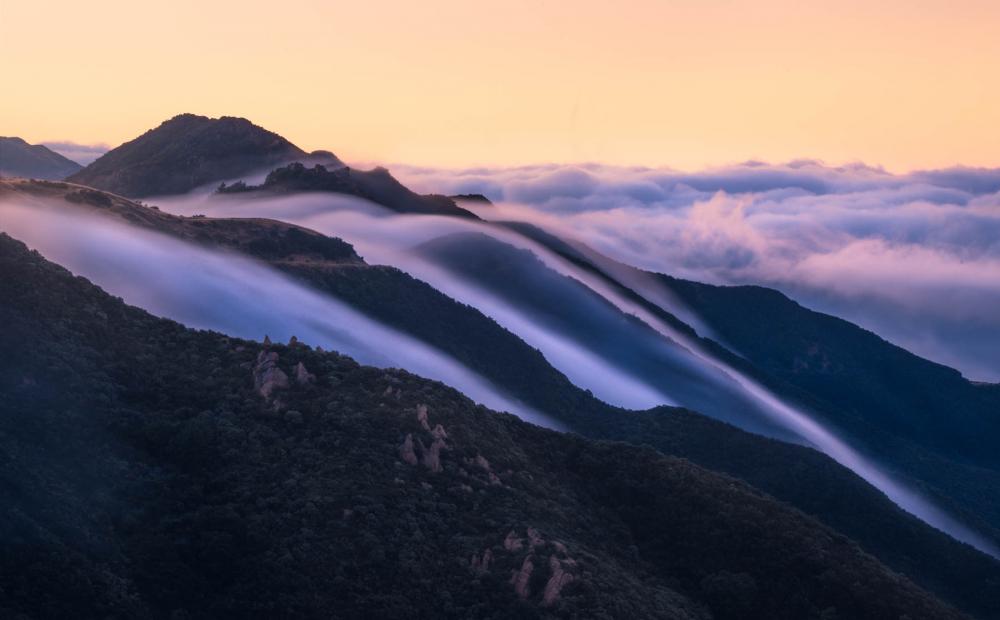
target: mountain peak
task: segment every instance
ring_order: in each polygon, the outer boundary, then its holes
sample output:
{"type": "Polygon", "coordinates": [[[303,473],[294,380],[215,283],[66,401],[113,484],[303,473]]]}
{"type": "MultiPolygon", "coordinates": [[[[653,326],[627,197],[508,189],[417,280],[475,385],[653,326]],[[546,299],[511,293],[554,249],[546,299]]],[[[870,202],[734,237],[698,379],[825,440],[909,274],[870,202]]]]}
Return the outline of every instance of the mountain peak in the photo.
{"type": "Polygon", "coordinates": [[[71,176],[68,180],[130,197],[185,193],[200,186],[237,177],[305,158],[307,153],[280,135],[256,125],[244,118],[227,116],[212,118],[184,112],[169,119],[138,137],[110,151],[84,169],[71,176]]]}

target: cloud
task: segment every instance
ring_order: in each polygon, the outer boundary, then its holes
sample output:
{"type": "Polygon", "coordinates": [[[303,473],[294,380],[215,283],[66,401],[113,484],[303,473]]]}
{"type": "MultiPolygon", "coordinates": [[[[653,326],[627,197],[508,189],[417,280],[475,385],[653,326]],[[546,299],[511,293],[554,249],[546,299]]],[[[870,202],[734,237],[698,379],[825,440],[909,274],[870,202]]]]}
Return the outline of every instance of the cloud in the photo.
{"type": "Polygon", "coordinates": [[[50,141],[41,143],[52,150],[80,164],[85,166],[98,158],[111,149],[111,147],[105,144],[80,144],[69,141],[50,141]]]}
{"type": "Polygon", "coordinates": [[[168,317],[195,328],[210,329],[243,338],[261,340],[265,335],[282,342],[294,336],[309,344],[336,350],[363,363],[384,367],[398,367],[452,385],[471,398],[498,410],[507,410],[537,424],[559,429],[562,425],[521,403],[509,398],[488,381],[443,352],[364,315],[339,300],[309,288],[259,262],[234,254],[213,250],[97,216],[75,214],[41,200],[12,200],[0,202],[2,229],[53,261],[91,280],[110,293],[160,316],[168,317]]]}
{"type": "Polygon", "coordinates": [[[847,318],[922,356],[954,366],[973,379],[1000,381],[1000,198],[1000,169],[957,167],[898,175],[860,163],[833,167],[810,159],[777,164],[749,162],[697,172],[604,166],[599,164],[464,170],[397,169],[402,180],[424,191],[451,192],[453,188],[483,193],[499,204],[480,213],[489,219],[519,219],[539,222],[582,240],[610,256],[645,269],[718,284],[761,284],[779,288],[807,306],[847,318]]]}

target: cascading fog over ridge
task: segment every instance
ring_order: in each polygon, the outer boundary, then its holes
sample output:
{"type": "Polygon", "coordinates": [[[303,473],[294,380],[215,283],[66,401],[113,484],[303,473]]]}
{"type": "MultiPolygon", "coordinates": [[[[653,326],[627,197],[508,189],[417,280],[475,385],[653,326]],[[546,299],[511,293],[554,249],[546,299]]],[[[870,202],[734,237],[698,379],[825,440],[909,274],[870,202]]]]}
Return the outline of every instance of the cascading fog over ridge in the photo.
{"type": "MultiPolygon", "coordinates": [[[[816,447],[855,472],[888,495],[898,505],[932,525],[999,558],[1000,552],[993,544],[890,475],[804,411],[790,405],[753,380],[704,352],[699,344],[663,322],[594,276],[535,242],[512,231],[488,224],[433,216],[400,216],[363,201],[343,196],[311,195],[238,199],[201,194],[158,201],[167,210],[182,214],[209,213],[219,216],[264,216],[289,221],[350,241],[370,262],[390,264],[426,281],[460,301],[474,306],[542,351],[550,361],[585,388],[600,384],[605,378],[566,372],[585,350],[570,339],[539,324],[530,313],[498,299],[481,288],[420,257],[411,250],[430,241],[458,233],[477,232],[535,254],[549,269],[572,279],[625,314],[636,317],[684,352],[683,363],[688,364],[713,388],[739,395],[765,420],[744,419],[741,426],[766,433],[768,422],[780,431],[769,433],[785,439],[792,438],[816,447]],[[573,357],[564,355],[552,341],[575,348],[573,357]]],[[[618,390],[605,390],[605,396],[632,385],[644,385],[644,381],[625,369],[617,369],[606,381],[618,384],[618,390]]],[[[636,405],[662,395],[660,404],[678,402],[671,390],[647,384],[636,405]]],[[[655,291],[641,288],[637,291],[653,303],[662,303],[655,291]]]]}
{"type": "Polygon", "coordinates": [[[341,302],[302,285],[260,263],[235,254],[205,249],[167,236],[129,226],[99,216],[72,214],[41,201],[0,201],[0,229],[78,275],[82,275],[110,293],[121,297],[128,303],[195,328],[210,329],[238,337],[259,340],[266,335],[283,342],[294,336],[307,343],[333,349],[364,363],[382,367],[398,367],[452,385],[471,398],[497,410],[507,410],[537,424],[559,429],[559,423],[508,397],[490,383],[446,354],[365,316],[341,302]]]}

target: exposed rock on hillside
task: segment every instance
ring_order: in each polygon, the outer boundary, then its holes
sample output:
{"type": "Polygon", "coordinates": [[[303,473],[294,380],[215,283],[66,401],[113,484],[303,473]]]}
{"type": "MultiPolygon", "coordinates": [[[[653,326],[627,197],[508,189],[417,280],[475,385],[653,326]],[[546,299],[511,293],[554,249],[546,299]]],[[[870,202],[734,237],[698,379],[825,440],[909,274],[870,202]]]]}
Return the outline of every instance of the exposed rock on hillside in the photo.
{"type": "Polygon", "coordinates": [[[278,367],[277,362],[279,355],[275,352],[269,352],[263,349],[258,355],[253,371],[254,388],[264,399],[269,399],[275,390],[288,388],[289,384],[288,376],[278,367]]]}

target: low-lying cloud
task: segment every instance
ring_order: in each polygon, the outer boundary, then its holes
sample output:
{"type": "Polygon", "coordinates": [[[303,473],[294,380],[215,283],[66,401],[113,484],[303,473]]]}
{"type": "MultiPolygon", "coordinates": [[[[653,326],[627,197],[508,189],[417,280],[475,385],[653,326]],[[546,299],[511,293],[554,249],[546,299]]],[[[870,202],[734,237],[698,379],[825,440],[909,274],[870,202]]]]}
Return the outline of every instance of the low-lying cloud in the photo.
{"type": "Polygon", "coordinates": [[[957,368],[972,379],[1000,382],[1000,169],[955,168],[896,175],[862,164],[833,167],[807,159],[776,165],[753,162],[693,173],[662,169],[556,165],[501,169],[439,170],[403,167],[398,171],[403,180],[420,190],[447,193],[482,193],[499,204],[479,211],[485,218],[533,220],[578,238],[616,259],[645,269],[718,284],[761,284],[778,288],[809,307],[849,319],[918,354],[957,368]]]}
{"type": "MultiPolygon", "coordinates": [[[[394,265],[426,281],[459,301],[472,305],[544,353],[549,362],[567,374],[578,386],[592,388],[599,397],[627,406],[677,402],[751,430],[784,439],[803,441],[821,450],[881,490],[899,506],[937,528],[992,555],[1000,557],[998,548],[878,465],[805,411],[790,405],[747,376],[715,358],[695,341],[669,326],[601,280],[539,244],[508,229],[468,220],[431,216],[401,216],[346,196],[299,195],[232,200],[217,196],[188,196],[159,203],[163,209],[177,213],[205,212],[217,216],[265,216],[291,221],[350,241],[369,262],[394,265]],[[663,373],[688,371],[687,379],[661,385],[651,381],[636,369],[608,355],[608,350],[590,350],[581,338],[547,323],[521,300],[505,299],[484,289],[484,283],[471,281],[411,250],[431,241],[469,232],[490,236],[501,242],[532,252],[548,269],[567,277],[594,293],[618,311],[605,326],[632,314],[652,329],[645,338],[648,345],[671,350],[656,367],[663,373]],[[722,400],[715,404],[709,395],[722,400]]],[[[714,219],[726,222],[732,236],[744,236],[745,245],[756,249],[762,237],[732,212],[727,202],[717,197],[699,207],[706,221],[688,234],[715,235],[714,219]]],[[[527,219],[552,218],[552,228],[558,229],[560,219],[528,207],[503,206],[504,214],[523,213],[527,219]]]]}
{"type": "Polygon", "coordinates": [[[486,380],[446,354],[362,314],[342,302],[296,282],[265,265],[238,255],[209,249],[98,216],[67,213],[66,208],[50,207],[43,201],[0,202],[0,229],[42,253],[45,257],[98,284],[103,289],[157,315],[174,319],[190,327],[210,329],[242,338],[261,340],[266,335],[282,343],[294,336],[311,345],[321,345],[352,357],[359,362],[384,367],[398,367],[451,385],[473,399],[495,409],[510,411],[537,424],[560,429],[559,423],[506,396],[486,380]]]}
{"type": "Polygon", "coordinates": [[[69,141],[50,141],[41,143],[52,150],[84,166],[89,164],[111,149],[111,147],[105,144],[80,144],[69,141]]]}

